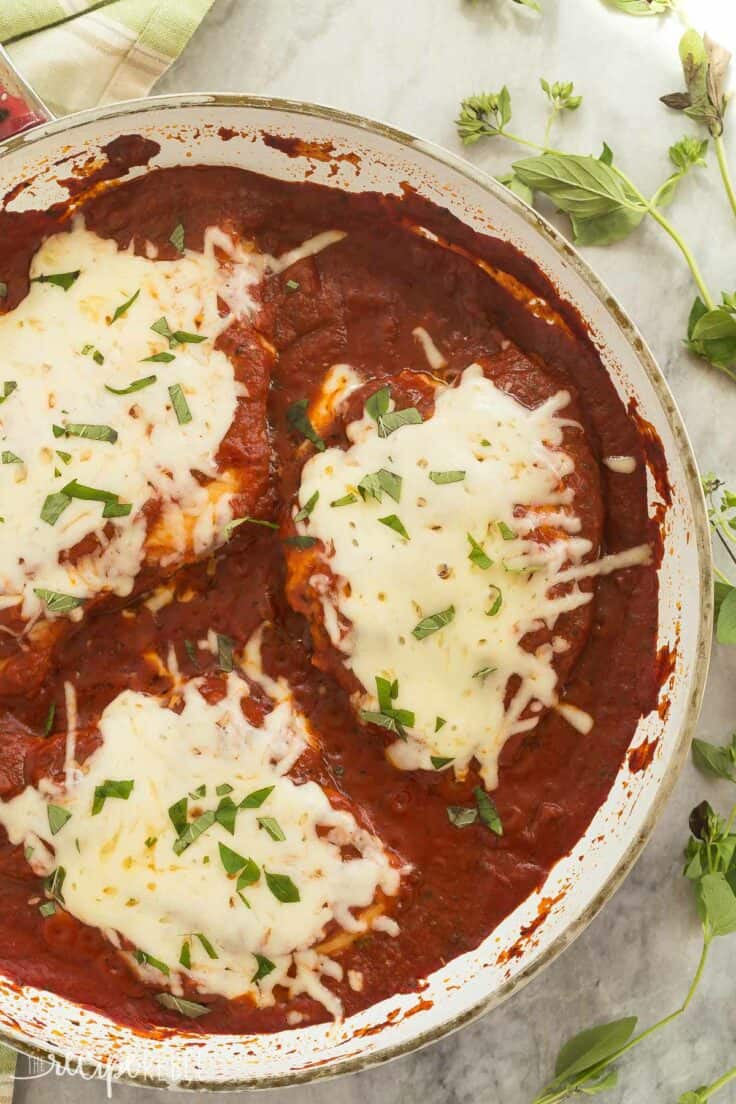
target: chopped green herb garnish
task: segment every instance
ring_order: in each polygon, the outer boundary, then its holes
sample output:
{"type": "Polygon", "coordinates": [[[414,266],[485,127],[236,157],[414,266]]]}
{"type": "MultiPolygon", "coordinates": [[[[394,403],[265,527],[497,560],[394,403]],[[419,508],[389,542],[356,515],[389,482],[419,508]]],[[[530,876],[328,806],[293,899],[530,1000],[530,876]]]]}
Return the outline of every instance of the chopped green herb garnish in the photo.
{"type": "Polygon", "coordinates": [[[202,784],[194,790],[189,793],[189,798],[194,801],[206,797],[207,788],[206,784],[202,784]]]}
{"type": "Polygon", "coordinates": [[[235,529],[246,523],[254,524],[274,530],[278,529],[278,524],[264,519],[260,519],[248,516],[235,519],[227,524],[224,530],[225,539],[229,539],[235,529]]]}
{"type": "Polygon", "coordinates": [[[154,847],[157,841],[157,837],[150,836],[144,841],[144,845],[148,850],[154,847]]]}
{"type": "Polygon", "coordinates": [[[191,969],[191,950],[189,941],[187,939],[182,945],[182,946],[179,958],[179,963],[186,969],[191,969]]]}
{"type": "Polygon", "coordinates": [[[474,808],[469,808],[461,806],[448,806],[446,810],[448,818],[451,824],[458,828],[463,828],[473,824],[478,819],[478,810],[474,808]]]}
{"type": "Polygon", "coordinates": [[[31,279],[31,283],[49,284],[60,287],[66,292],[75,283],[80,274],[81,269],[64,273],[45,274],[31,279]]]}
{"type": "Polygon", "coordinates": [[[386,469],[381,469],[377,472],[368,474],[362,478],[358,485],[359,492],[364,501],[371,497],[380,503],[384,492],[388,494],[397,504],[400,500],[402,484],[402,477],[386,469]]]}
{"type": "Polygon", "coordinates": [[[39,905],[39,912],[45,918],[55,914],[56,910],[56,904],[52,901],[46,901],[39,905]]]}
{"type": "Polygon", "coordinates": [[[224,868],[227,873],[231,875],[237,874],[246,864],[248,860],[221,842],[218,845],[220,857],[224,868]]]}
{"type": "Polygon", "coordinates": [[[199,670],[198,651],[197,647],[193,641],[186,639],[184,643],[185,650],[188,657],[194,666],[199,670]]]}
{"type": "Polygon", "coordinates": [[[193,822],[189,823],[174,843],[173,848],[175,854],[179,855],[190,846],[208,829],[215,823],[216,816],[214,811],[208,810],[195,819],[193,822]]]}
{"type": "Polygon", "coordinates": [[[174,348],[177,344],[194,344],[203,342],[207,340],[208,336],[179,330],[172,332],[165,317],[162,317],[150,327],[150,329],[168,340],[170,348],[174,348]]]}
{"type": "Polygon", "coordinates": [[[8,286],[6,282],[0,280],[0,299],[4,299],[7,298],[8,292],[8,286]]]}
{"type": "Polygon", "coordinates": [[[187,826],[188,818],[188,798],[184,797],[168,808],[168,814],[174,828],[178,836],[182,835],[187,826]]]}
{"type": "Polygon", "coordinates": [[[441,730],[447,722],[446,723],[446,719],[438,715],[436,718],[435,727],[434,731],[437,732],[441,730]]]}
{"type": "Polygon", "coordinates": [[[387,385],[374,392],[367,400],[364,407],[365,411],[374,421],[378,422],[380,418],[388,412],[390,397],[390,389],[387,385]]]}
{"type": "Polygon", "coordinates": [[[259,817],[257,820],[259,826],[265,830],[274,841],[280,842],[286,839],[284,832],[276,819],[272,817],[259,817]]]}
{"type": "Polygon", "coordinates": [[[22,464],[23,460],[13,452],[8,450],[4,450],[1,457],[3,465],[18,464],[22,464]]]}
{"type": "Polygon", "coordinates": [[[175,355],[166,351],[162,351],[145,358],[142,358],[141,363],[171,363],[176,359],[175,355]]]}
{"type": "Polygon", "coordinates": [[[412,635],[418,640],[426,638],[453,621],[455,614],[455,607],[451,606],[444,610],[424,618],[418,623],[412,631],[412,635]]]}
{"type": "Polygon", "coordinates": [[[300,283],[292,279],[288,279],[285,284],[286,289],[289,293],[293,293],[300,289],[300,283]]]}
{"type": "Polygon", "coordinates": [[[134,788],[134,780],[108,780],[95,788],[92,810],[92,815],[96,815],[100,813],[104,805],[107,798],[115,798],[123,800],[127,800],[134,788]]]}
{"type": "Polygon", "coordinates": [[[306,503],[298,512],[294,517],[294,521],[297,522],[304,520],[310,516],[314,509],[319,499],[319,490],[316,490],[306,503]]]}
{"type": "Polygon", "coordinates": [[[315,429],[307,413],[308,403],[306,398],[293,403],[288,407],[286,415],[289,425],[300,433],[311,442],[318,451],[325,451],[325,442],[315,429]]]}
{"type": "Polygon", "coordinates": [[[503,521],[499,521],[497,524],[502,537],[504,541],[508,541],[516,539],[517,533],[503,521]]]}
{"type": "Polygon", "coordinates": [[[47,807],[47,812],[49,827],[52,835],[56,835],[60,830],[70,819],[72,814],[66,809],[58,805],[50,804],[47,807]]]}
{"type": "Polygon", "coordinates": [[[105,504],[102,514],[102,517],[107,519],[112,518],[128,516],[132,510],[132,503],[109,502],[105,504]]]}
{"type": "Polygon", "coordinates": [[[453,762],[454,762],[454,757],[431,756],[430,758],[432,765],[435,770],[440,770],[453,762]]]}
{"type": "Polygon", "coordinates": [[[402,537],[407,540],[410,539],[409,535],[400,519],[394,514],[381,518],[379,518],[378,521],[396,532],[402,537]]]}
{"type": "Polygon", "coordinates": [[[233,656],[234,642],[229,636],[217,633],[218,662],[218,666],[221,671],[228,673],[233,671],[233,656]]]}
{"type": "Polygon", "coordinates": [[[340,498],[330,502],[330,507],[340,507],[352,504],[358,501],[358,499],[356,495],[352,493],[348,493],[340,498]]]}
{"type": "Polygon", "coordinates": [[[67,465],[71,462],[72,458],[71,454],[65,451],[61,450],[55,450],[58,457],[67,465]]]}
{"type": "Polygon", "coordinates": [[[197,1018],[209,1012],[209,1008],[199,1003],[181,998],[169,992],[165,992],[156,995],[157,1001],[164,1007],[170,1010],[175,1011],[188,1018],[197,1018]]]}
{"type": "Polygon", "coordinates": [[[0,394],[0,404],[4,403],[13,392],[17,390],[18,386],[17,382],[12,380],[4,381],[2,389],[2,394],[0,394]]]}
{"type": "Polygon", "coordinates": [[[184,254],[185,230],[183,225],[180,221],[174,228],[169,238],[169,241],[180,254],[184,254]]]}
{"type": "Polygon", "coordinates": [[[248,858],[245,862],[243,867],[239,873],[236,885],[236,891],[239,893],[244,888],[256,883],[260,877],[260,869],[258,865],[252,858],[248,858]]]}
{"type": "Polygon", "coordinates": [[[57,866],[44,880],[44,887],[48,893],[62,903],[64,903],[63,892],[63,887],[66,876],[66,869],[62,866],[57,866]]]}
{"type": "Polygon", "coordinates": [[[151,375],[146,377],[140,378],[131,382],[127,387],[118,389],[106,384],[104,385],[106,390],[111,393],[120,396],[124,396],[141,390],[151,385],[157,381],[157,375],[151,375]]]}
{"type": "Polygon", "coordinates": [[[415,424],[421,424],[423,420],[421,415],[416,408],[411,407],[398,411],[387,412],[381,415],[378,420],[378,433],[379,437],[385,438],[403,426],[415,424]]]}
{"type": "Polygon", "coordinates": [[[168,977],[171,974],[168,966],[160,960],[144,951],[140,950],[133,951],[133,956],[138,963],[149,965],[158,970],[168,977]]]}
{"type": "Polygon", "coordinates": [[[273,895],[282,903],[294,903],[300,901],[300,894],[298,889],[292,880],[288,875],[269,872],[264,870],[267,885],[273,895]]]}
{"type": "Polygon", "coordinates": [[[464,480],[466,475],[466,471],[454,470],[448,471],[429,471],[429,479],[437,485],[454,483],[464,480]]]}
{"type": "Polygon", "coordinates": [[[492,617],[498,615],[503,603],[503,595],[501,590],[498,586],[491,584],[490,589],[491,607],[486,611],[486,615],[492,617]]]}
{"type": "Polygon", "coordinates": [[[210,959],[217,959],[220,957],[209,940],[203,933],[196,933],[196,937],[200,942],[206,953],[210,959]]]}
{"type": "Polygon", "coordinates": [[[224,783],[216,786],[216,796],[224,796],[233,792],[233,788],[229,783],[224,783]]]}
{"type": "Polygon", "coordinates": [[[34,588],[34,592],[45,604],[48,611],[55,613],[65,613],[84,604],[85,599],[42,588],[34,588]]]}
{"type": "Polygon", "coordinates": [[[131,297],[122,304],[116,308],[110,321],[110,325],[114,324],[120,317],[124,316],[140,295],[140,289],[138,289],[131,297]]]}
{"type": "Polygon", "coordinates": [[[268,786],[250,793],[240,802],[240,808],[245,809],[261,807],[273,790],[275,786],[268,786]]]}
{"type": "Polygon", "coordinates": [[[467,533],[467,538],[471,546],[471,550],[468,557],[474,564],[483,570],[486,570],[491,567],[493,562],[485,552],[481,545],[476,541],[470,533],[467,533]]]}
{"type": "Polygon", "coordinates": [[[175,414],[180,425],[186,424],[192,421],[192,415],[181,384],[177,383],[170,386],[168,390],[175,414]]]}
{"type": "Polygon", "coordinates": [[[285,538],[284,543],[292,547],[303,550],[313,547],[317,542],[317,538],[307,535],[296,535],[285,538]]]}
{"type": "Polygon", "coordinates": [[[502,836],[504,832],[502,823],[495,804],[488,794],[481,787],[475,787],[474,794],[481,822],[491,829],[497,835],[502,836]]]}
{"type": "Polygon", "coordinates": [[[488,676],[496,671],[497,667],[486,666],[480,669],[474,673],[472,677],[475,679],[479,679],[482,681],[488,676]]]}
{"type": "Polygon", "coordinates": [[[271,973],[276,968],[274,963],[266,957],[260,954],[254,954],[258,968],[251,978],[251,983],[257,983],[271,973]]]}
{"type": "Polygon", "coordinates": [[[221,798],[214,816],[218,823],[227,831],[232,835],[234,834],[237,815],[239,808],[229,796],[225,796],[221,798]]]}
{"type": "Polygon", "coordinates": [[[44,725],[44,736],[49,736],[53,729],[56,711],[56,704],[52,702],[49,707],[44,725]]]}
{"type": "Polygon", "coordinates": [[[76,437],[114,444],[118,439],[118,432],[110,426],[78,423],[71,423],[64,426],[53,425],[52,430],[54,437],[76,437]]]}

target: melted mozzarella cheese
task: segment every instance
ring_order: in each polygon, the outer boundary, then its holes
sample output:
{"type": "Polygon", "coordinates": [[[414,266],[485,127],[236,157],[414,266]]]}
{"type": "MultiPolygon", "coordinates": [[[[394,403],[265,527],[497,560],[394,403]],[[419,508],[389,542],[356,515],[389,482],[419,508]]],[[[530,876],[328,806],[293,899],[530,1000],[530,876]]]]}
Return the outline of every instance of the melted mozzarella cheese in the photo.
{"type": "Polygon", "coordinates": [[[226,697],[212,705],[200,694],[201,679],[183,684],[181,712],[173,712],[155,698],[127,690],[106,708],[99,724],[102,741],[70,785],[62,789],[46,783],[0,805],[0,819],[13,843],[32,847],[31,864],[39,876],[64,867],[63,906],[87,924],[100,928],[116,946],[133,947],[168,967],[170,975],[128,950],[121,950],[147,981],[181,994],[183,977],[202,991],[233,998],[249,993],[259,1005],[272,1004],[275,985],[286,987],[292,995],[308,993],[338,1017],[341,1003],[321,979],[342,977],[342,966],[318,949],[329,925],[355,934],[379,923],[379,914],[367,921],[357,915],[373,903],[378,892],[397,894],[401,874],[376,837],[360,825],[351,813],[333,808],[324,790],[314,782],[295,784],[287,774],[307,745],[310,735],[283,686],[265,679],[266,687],[280,695],[260,728],[249,723],[240,707],[250,691],[236,673],[228,675],[226,697]],[[169,807],[189,793],[189,819],[218,806],[217,786],[233,787],[225,797],[239,803],[253,791],[274,787],[259,807],[239,810],[232,835],[217,821],[177,856],[173,849],[178,836],[168,814],[169,807]],[[258,879],[237,892],[237,876],[225,871],[219,845],[258,865],[258,879]],[[100,812],[92,816],[95,789],[109,780],[132,780],[129,798],[107,797],[100,812]],[[282,902],[268,886],[266,874],[289,876],[300,900],[282,902]],[[49,804],[61,806],[70,817],[54,836],[49,827],[49,804]],[[268,959],[274,968],[256,984],[257,954],[268,959]],[[275,840],[258,818],[272,818],[286,838],[275,840]],[[183,944],[189,944],[190,966],[180,965],[183,944]],[[209,956],[199,934],[209,941],[217,957],[209,956]],[[193,793],[205,786],[204,797],[193,793]]]}
{"type": "Polygon", "coordinates": [[[309,582],[321,598],[328,635],[365,689],[356,705],[375,714],[380,705],[374,689],[376,676],[398,683],[398,693],[390,707],[414,714],[404,722],[405,736],[391,745],[389,754],[396,767],[432,769],[432,757],[450,757],[461,774],[475,756],[489,788],[497,784],[497,758],[506,739],[535,725],[542,706],[552,707],[558,699],[552,644],[529,653],[522,645],[523,637],[543,625],[551,630],[560,615],[590,601],[591,593],[580,590],[577,578],[645,561],[650,551],[643,547],[609,563],[587,564],[582,561],[594,551],[589,541],[580,537],[572,492],[563,484],[574,463],[563,447],[563,429],[574,424],[560,415],[570,400],[563,391],[531,411],[485,378],[478,364],[465,370],[459,385],[438,390],[434,415],[424,423],[405,425],[383,438],[368,414],[348,427],[349,449],[331,448],[312,457],[303,470],[299,498],[302,506],[320,492],[308,520],[298,522],[298,531],[323,541],[329,573],[315,573],[309,582]],[[384,490],[381,502],[357,494],[362,477],[383,469],[402,478],[398,503],[384,490]],[[418,623],[443,613],[443,627],[423,636],[418,623]],[[471,536],[493,563],[484,567],[470,558],[471,536]],[[532,538],[535,528],[553,525],[556,537],[546,544],[532,538]],[[430,473],[465,473],[454,482],[432,481],[430,473]],[[381,521],[396,514],[409,539],[381,521]],[[356,495],[354,504],[336,507],[329,505],[349,493],[356,495]],[[509,703],[505,701],[509,680],[515,676],[519,686],[509,703]],[[552,589],[565,578],[568,585],[561,593],[552,589]]]}

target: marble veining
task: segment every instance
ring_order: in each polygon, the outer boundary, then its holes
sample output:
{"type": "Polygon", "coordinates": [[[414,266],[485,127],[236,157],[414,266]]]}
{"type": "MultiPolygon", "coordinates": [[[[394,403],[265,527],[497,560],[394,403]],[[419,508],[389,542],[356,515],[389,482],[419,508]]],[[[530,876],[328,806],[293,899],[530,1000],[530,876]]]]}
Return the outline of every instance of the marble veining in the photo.
{"type": "MultiPolygon", "coordinates": [[[[240,91],[318,101],[388,121],[459,151],[453,121],[461,96],[508,83],[514,99],[514,129],[534,137],[542,133],[545,108],[538,78],[573,79],[585,102],[557,126],[554,140],[572,150],[597,153],[604,138],[643,189],[653,191],[668,172],[667,147],[692,125],[658,105],[658,96],[681,86],[676,47],[681,28],[677,20],[637,20],[613,12],[600,0],[543,0],[543,19],[507,0],[484,0],[473,6],[460,0],[218,0],[186,53],[160,83],[158,91],[240,91]]],[[[674,1009],[684,997],[701,945],[688,887],[679,876],[688,812],[704,795],[726,806],[729,786],[706,782],[688,765],[643,857],[616,896],[569,950],[508,1003],[475,1024],[424,1051],[357,1076],[270,1094],[269,1104],[438,1104],[528,1104],[551,1071],[558,1045],[573,1031],[623,1014],[638,1014],[643,1025],[674,1009]]],[[[701,465],[736,483],[736,385],[685,354],[680,342],[695,289],[671,242],[652,224],[613,248],[588,248],[585,255],[637,322],[667,375],[684,415],[701,465]]],[[[715,946],[700,995],[689,1015],[623,1063],[619,1088],[602,1098],[613,1104],[673,1104],[681,1092],[713,1079],[735,1062],[736,1004],[733,999],[733,937],[715,946]]],[[[684,182],[670,214],[696,250],[713,290],[735,288],[733,225],[713,166],[684,182]]],[[[700,729],[705,738],[724,739],[736,719],[736,651],[716,647],[700,729]]],[[[16,1083],[16,1104],[96,1104],[107,1097],[104,1085],[48,1076],[16,1083]]],[[[689,0],[690,15],[732,48],[736,45],[736,14],[732,0],[689,0]]],[[[501,172],[518,153],[497,139],[469,151],[470,160],[492,173],[501,172]]],[[[112,1097],[122,1104],[154,1102],[154,1092],[115,1086],[112,1097]]],[[[719,1094],[718,1104],[736,1103],[736,1087],[719,1094]]],[[[736,132],[729,141],[736,172],[736,132]]]]}

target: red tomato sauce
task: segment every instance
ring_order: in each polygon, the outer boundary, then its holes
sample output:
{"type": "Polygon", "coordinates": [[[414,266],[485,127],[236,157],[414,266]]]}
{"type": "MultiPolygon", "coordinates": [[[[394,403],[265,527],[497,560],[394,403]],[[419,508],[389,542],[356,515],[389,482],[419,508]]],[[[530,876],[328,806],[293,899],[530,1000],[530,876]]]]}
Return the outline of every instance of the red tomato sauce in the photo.
{"type": "MultiPolygon", "coordinates": [[[[589,613],[579,619],[576,661],[560,689],[596,719],[593,731],[584,737],[552,710],[532,732],[507,742],[500,759],[500,785],[493,795],[505,829],[498,837],[478,822],[460,831],[448,821],[446,806],[472,803],[476,772],[460,783],[450,773],[398,772],[385,758],[385,740],[358,723],[340,682],[313,665],[309,625],[286,603],[283,543],[278,532],[244,524],[210,562],[186,566],[170,580],[182,599],[153,612],[138,599],[125,610],[97,608],[63,643],[37,692],[0,700],[0,797],[59,768],[64,744],[64,681],[77,687],[81,756],[96,746],[96,720],[123,689],[165,694],[170,684],[143,656],[174,644],[183,676],[214,672],[217,659],[204,651],[193,662],[184,645],[214,629],[242,645],[265,620],[265,671],[287,678],[321,743],[322,753],[296,765],[295,774],[312,777],[358,806],[383,841],[413,866],[392,909],[401,934],[366,933],[338,958],[345,969],[363,971],[362,992],[334,982],[348,1015],[398,991],[412,991],[427,974],[477,945],[546,878],[553,865],[572,849],[609,792],[641,716],[656,708],[659,686],[656,659],[658,586],[655,566],[640,567],[597,579],[589,613]],[[53,733],[46,738],[43,726],[52,702],[56,707],[53,733]]],[[[261,460],[269,478],[258,503],[262,516],[283,520],[308,454],[285,418],[289,403],[314,395],[331,364],[348,363],[369,382],[429,369],[412,329],[423,325],[448,359],[442,378],[452,380],[478,357],[493,357],[509,347],[509,386],[516,398],[534,405],[539,398],[528,358],[556,386],[570,389],[600,474],[600,499],[589,508],[603,519],[602,552],[614,552],[660,538],[647,510],[645,445],[638,425],[627,413],[580,319],[531,261],[505,242],[478,234],[408,189],[402,197],[354,195],[308,183],[287,183],[231,168],[189,167],[154,171],[105,189],[81,203],[88,228],[140,252],[153,241],[163,259],[176,255],[169,239],[175,221],[185,224],[188,248],[200,248],[207,225],[218,224],[278,256],[324,230],[345,230],[347,238],[266,281],[257,327],[276,350],[268,388],[266,427],[241,419],[226,447],[261,460]],[[615,474],[599,462],[606,455],[632,455],[638,463],[632,475],[615,474]],[[421,225],[457,249],[448,250],[411,229],[421,225]]],[[[42,885],[0,831],[0,972],[20,982],[50,989],[137,1027],[155,1024],[206,1032],[275,1031],[287,1027],[287,1012],[300,1011],[306,1024],[326,1019],[325,1008],[305,996],[261,1011],[250,1002],[192,993],[211,1012],[195,1022],[163,1009],[102,935],[62,911],[44,919],[37,910],[42,885]]],[[[6,218],[1,278],[10,288],[4,309],[11,309],[27,291],[29,259],[41,240],[68,224],[64,208],[6,218]]],[[[230,354],[248,365],[247,339],[234,328],[219,340],[230,354]]]]}

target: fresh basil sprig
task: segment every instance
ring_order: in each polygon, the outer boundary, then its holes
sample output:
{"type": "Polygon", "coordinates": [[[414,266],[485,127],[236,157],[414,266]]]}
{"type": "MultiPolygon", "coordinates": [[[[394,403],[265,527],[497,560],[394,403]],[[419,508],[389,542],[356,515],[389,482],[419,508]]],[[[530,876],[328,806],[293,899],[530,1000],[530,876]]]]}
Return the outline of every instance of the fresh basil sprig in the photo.
{"type": "MultiPolygon", "coordinates": [[[[716,476],[709,474],[703,478],[703,488],[706,498],[709,520],[713,536],[725,551],[732,563],[736,566],[736,494],[728,490],[716,476]]],[[[716,638],[720,644],[736,644],[736,584],[714,564],[716,576],[715,587],[715,610],[716,638]]]]}

